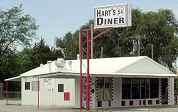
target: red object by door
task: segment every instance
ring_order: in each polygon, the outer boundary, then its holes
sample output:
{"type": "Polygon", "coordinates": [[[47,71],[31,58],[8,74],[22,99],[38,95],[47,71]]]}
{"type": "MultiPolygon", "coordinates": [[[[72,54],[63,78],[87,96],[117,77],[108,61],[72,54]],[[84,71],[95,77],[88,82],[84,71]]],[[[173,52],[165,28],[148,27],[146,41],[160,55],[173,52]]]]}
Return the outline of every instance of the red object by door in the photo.
{"type": "Polygon", "coordinates": [[[69,101],[70,99],[70,93],[68,92],[64,92],[64,101],[69,101]]]}

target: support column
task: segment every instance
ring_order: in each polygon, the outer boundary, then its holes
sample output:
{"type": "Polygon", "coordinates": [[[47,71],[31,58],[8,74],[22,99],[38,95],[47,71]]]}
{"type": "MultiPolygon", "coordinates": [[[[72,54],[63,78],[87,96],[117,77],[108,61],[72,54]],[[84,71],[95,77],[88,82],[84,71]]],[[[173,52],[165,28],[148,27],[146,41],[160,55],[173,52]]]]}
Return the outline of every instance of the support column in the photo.
{"type": "Polygon", "coordinates": [[[161,93],[162,89],[161,80],[161,78],[159,78],[159,101],[161,105],[162,103],[162,97],[161,93]]]}
{"type": "Polygon", "coordinates": [[[174,101],[175,101],[174,98],[174,77],[169,77],[168,80],[168,105],[174,105],[175,104],[174,101]]]}
{"type": "Polygon", "coordinates": [[[90,103],[92,108],[95,108],[96,106],[96,91],[95,87],[96,83],[95,84],[96,78],[92,77],[91,84],[91,103],[90,103]]]}
{"type": "Polygon", "coordinates": [[[6,81],[5,84],[5,90],[6,88],[5,92],[6,100],[6,104],[8,104],[8,81],[6,81]]]}
{"type": "Polygon", "coordinates": [[[112,107],[117,107],[121,106],[122,96],[122,79],[120,78],[113,78],[113,93],[112,97],[113,95],[112,107]]]}

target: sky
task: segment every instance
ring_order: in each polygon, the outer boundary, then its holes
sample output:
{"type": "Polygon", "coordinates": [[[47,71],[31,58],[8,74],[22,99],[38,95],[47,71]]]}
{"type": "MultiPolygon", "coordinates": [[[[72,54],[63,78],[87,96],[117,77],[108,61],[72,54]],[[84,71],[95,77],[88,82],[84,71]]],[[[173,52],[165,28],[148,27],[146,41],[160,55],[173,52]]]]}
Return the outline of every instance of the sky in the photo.
{"type": "Polygon", "coordinates": [[[161,8],[164,8],[173,10],[173,11],[176,16],[177,19],[178,17],[178,0],[0,0],[0,9],[7,9],[17,5],[21,3],[23,4],[23,8],[25,13],[30,15],[35,18],[37,25],[39,25],[39,28],[37,32],[37,37],[41,38],[42,37],[44,38],[48,45],[52,46],[51,47],[55,45],[55,38],[58,37],[62,37],[68,32],[73,32],[78,29],[80,28],[80,26],[88,22],[89,19],[93,19],[94,15],[94,7],[111,4],[127,3],[131,3],[132,8],[138,8],[144,11],[153,11],[157,10],[161,8]]]}
{"type": "MultiPolygon", "coordinates": [[[[55,45],[55,38],[58,37],[62,37],[68,32],[73,32],[79,29],[81,25],[85,24],[87,23],[89,19],[93,19],[94,17],[94,8],[98,6],[114,4],[127,3],[131,4],[132,8],[138,8],[143,11],[155,11],[161,8],[167,9],[171,9],[175,15],[178,21],[178,0],[0,0],[0,8],[1,10],[5,10],[14,6],[18,6],[19,4],[23,4],[23,8],[25,13],[30,15],[35,18],[37,26],[38,25],[39,25],[39,29],[37,31],[37,36],[39,40],[42,36],[44,38],[46,42],[50,47],[54,47],[55,45]]],[[[178,66],[178,59],[176,65],[178,66]]]]}

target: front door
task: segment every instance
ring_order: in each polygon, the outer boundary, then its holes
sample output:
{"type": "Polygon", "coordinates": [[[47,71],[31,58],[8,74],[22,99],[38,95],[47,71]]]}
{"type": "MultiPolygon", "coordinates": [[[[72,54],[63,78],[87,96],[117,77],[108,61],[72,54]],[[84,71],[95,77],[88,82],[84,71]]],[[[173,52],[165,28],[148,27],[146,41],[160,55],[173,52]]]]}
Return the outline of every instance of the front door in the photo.
{"type": "Polygon", "coordinates": [[[42,105],[51,106],[55,104],[54,99],[54,86],[53,88],[54,83],[54,79],[50,78],[42,78],[41,82],[42,80],[42,82],[40,86],[40,93],[41,91],[40,100],[40,104],[42,105]]]}
{"type": "Polygon", "coordinates": [[[62,78],[58,79],[56,77],[55,81],[55,85],[54,88],[55,86],[54,93],[55,98],[54,100],[56,101],[54,101],[57,106],[66,106],[66,107],[70,106],[74,106],[75,104],[75,80],[73,79],[60,79],[62,78]]]}

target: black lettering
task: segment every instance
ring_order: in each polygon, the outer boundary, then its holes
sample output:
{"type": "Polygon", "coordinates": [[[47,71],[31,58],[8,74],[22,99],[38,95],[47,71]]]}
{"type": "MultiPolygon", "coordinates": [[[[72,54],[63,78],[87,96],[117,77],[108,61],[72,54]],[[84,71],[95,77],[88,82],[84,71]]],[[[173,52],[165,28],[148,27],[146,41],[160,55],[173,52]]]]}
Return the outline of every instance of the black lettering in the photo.
{"type": "Polygon", "coordinates": [[[102,25],[103,23],[103,18],[97,18],[97,25],[102,25]]]}
{"type": "Polygon", "coordinates": [[[112,24],[112,18],[109,18],[108,20],[108,24],[112,24]]]}
{"type": "Polygon", "coordinates": [[[104,24],[107,24],[107,19],[104,19],[104,24]]]}
{"type": "Polygon", "coordinates": [[[101,16],[101,10],[98,10],[96,11],[97,15],[96,13],[97,17],[101,16]]]}
{"type": "Polygon", "coordinates": [[[114,24],[118,24],[118,18],[114,18],[114,24]]]}
{"type": "Polygon", "coordinates": [[[116,15],[116,10],[113,10],[113,15],[116,15]]]}
{"type": "Polygon", "coordinates": [[[119,23],[124,23],[124,18],[122,17],[120,18],[119,19],[119,23]]]}
{"type": "Polygon", "coordinates": [[[112,15],[111,14],[111,10],[109,10],[108,13],[109,13],[108,16],[112,15]]]}
{"type": "Polygon", "coordinates": [[[108,11],[106,9],[105,14],[105,16],[108,16],[108,11]]]}
{"type": "Polygon", "coordinates": [[[105,16],[105,11],[102,11],[102,16],[105,16]]]}

